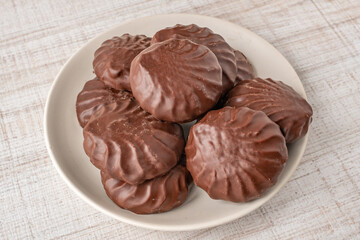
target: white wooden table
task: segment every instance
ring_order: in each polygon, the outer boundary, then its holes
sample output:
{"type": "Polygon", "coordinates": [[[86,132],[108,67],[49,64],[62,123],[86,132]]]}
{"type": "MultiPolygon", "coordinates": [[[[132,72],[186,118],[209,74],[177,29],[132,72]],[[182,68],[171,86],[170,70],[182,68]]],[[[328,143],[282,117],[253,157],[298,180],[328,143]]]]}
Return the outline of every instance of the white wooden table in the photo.
{"type": "Polygon", "coordinates": [[[141,1],[108,1],[102,4],[98,1],[74,1],[0,0],[0,9],[0,190],[0,239],[44,239],[57,238],[80,239],[110,239],[114,238],[133,239],[303,239],[360,239],[360,1],[281,0],[269,1],[141,1]],[[189,232],[158,232],[131,226],[114,220],[91,208],[67,187],[53,167],[46,150],[43,135],[43,114],[46,97],[55,76],[67,59],[85,43],[99,33],[126,20],[142,16],[175,12],[186,12],[218,17],[241,25],[260,35],[279,49],[295,68],[302,80],[314,112],[314,119],[306,152],[301,163],[294,176],[276,196],[261,208],[242,218],[228,224],[209,229],[189,232]]]}

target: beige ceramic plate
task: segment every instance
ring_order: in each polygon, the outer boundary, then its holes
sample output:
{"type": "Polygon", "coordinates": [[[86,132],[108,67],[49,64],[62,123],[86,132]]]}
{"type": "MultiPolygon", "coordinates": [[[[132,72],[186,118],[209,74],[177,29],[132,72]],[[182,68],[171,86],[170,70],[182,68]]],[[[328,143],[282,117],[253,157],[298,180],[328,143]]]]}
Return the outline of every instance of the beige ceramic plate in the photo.
{"type": "Polygon", "coordinates": [[[48,97],[45,109],[45,118],[44,123],[46,144],[51,158],[58,172],[69,186],[85,201],[100,211],[114,218],[130,224],[152,229],[175,231],[191,230],[211,227],[226,223],[239,218],[258,208],[274,196],[284,185],[289,179],[298,165],[304,152],[307,141],[307,136],[289,147],[289,159],[276,185],[265,195],[261,198],[248,203],[239,204],[212,199],[201,189],[194,187],[185,203],[181,206],[171,211],[165,213],[148,215],[136,215],[115,205],[106,195],[101,184],[99,171],[91,164],[82,147],[82,130],[77,121],[75,110],[76,97],[86,81],[94,77],[92,66],[93,54],[103,41],[114,36],[126,33],[135,34],[144,34],[151,36],[162,28],[174,25],[178,23],[185,24],[195,23],[200,26],[205,26],[222,35],[233,48],[238,49],[244,53],[254,66],[258,77],[269,77],[280,80],[291,86],[304,97],[306,97],[301,81],[290,64],[273,46],[252,32],[232,23],[218,19],[205,16],[180,14],[154,16],[136,19],[117,26],[101,34],[90,41],[72,56],[67,62],[56,77],[48,97]]]}

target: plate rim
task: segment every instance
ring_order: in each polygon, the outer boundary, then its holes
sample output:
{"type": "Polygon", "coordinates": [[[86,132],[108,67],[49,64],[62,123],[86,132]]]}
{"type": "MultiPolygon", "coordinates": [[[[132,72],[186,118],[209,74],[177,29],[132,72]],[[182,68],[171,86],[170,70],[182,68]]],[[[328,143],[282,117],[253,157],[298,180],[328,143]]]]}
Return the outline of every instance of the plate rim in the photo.
{"type": "MultiPolygon", "coordinates": [[[[50,140],[48,127],[49,127],[48,121],[49,103],[58,83],[59,83],[62,72],[67,68],[78,53],[86,46],[97,40],[101,36],[133,21],[146,20],[146,19],[162,17],[185,17],[209,19],[209,20],[222,22],[235,28],[238,28],[259,39],[281,55],[294,72],[299,79],[299,77],[295,70],[288,60],[271,44],[255,33],[235,23],[214,17],[204,15],[184,13],[175,13],[171,14],[161,14],[146,16],[144,17],[132,18],[114,26],[98,34],[89,40],[72,54],[68,60],[63,65],[57,74],[52,84],[47,96],[44,111],[44,120],[43,120],[45,144],[51,160],[55,168],[61,177],[72,191],[73,191],[84,201],[95,209],[114,219],[119,220],[125,223],[144,228],[153,230],[172,231],[189,231],[209,228],[225,224],[240,218],[257,209],[268,202],[271,199],[280,191],[293,175],[295,171],[300,163],[306,148],[310,131],[302,138],[304,142],[299,150],[298,159],[294,164],[292,168],[288,170],[288,174],[284,177],[284,181],[277,188],[273,190],[266,196],[266,200],[250,207],[245,210],[240,214],[214,221],[206,222],[206,224],[201,223],[189,225],[181,225],[181,227],[176,225],[163,225],[141,222],[123,217],[111,212],[99,205],[78,188],[72,182],[61,167],[55,157],[50,140]]],[[[307,97],[302,83],[300,79],[301,86],[302,95],[307,101],[307,97]]]]}

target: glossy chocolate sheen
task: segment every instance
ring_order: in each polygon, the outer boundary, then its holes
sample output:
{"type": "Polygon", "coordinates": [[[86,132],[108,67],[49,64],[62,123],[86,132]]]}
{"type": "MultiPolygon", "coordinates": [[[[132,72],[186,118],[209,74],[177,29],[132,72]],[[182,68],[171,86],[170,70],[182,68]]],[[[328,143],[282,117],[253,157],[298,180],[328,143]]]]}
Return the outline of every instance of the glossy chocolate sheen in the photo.
{"type": "Polygon", "coordinates": [[[154,35],[152,39],[151,44],[164,41],[168,39],[173,38],[188,39],[198,44],[206,45],[216,56],[222,69],[223,75],[222,82],[223,80],[223,95],[234,86],[235,81],[237,72],[235,55],[232,48],[230,46],[224,39],[223,37],[218,34],[213,33],[209,28],[204,27],[200,27],[194,24],[188,25],[182,25],[178,24],[173,27],[166,28],[159,31],[154,35]]]}
{"type": "Polygon", "coordinates": [[[123,89],[131,91],[129,79],[130,68],[131,62],[135,56],[150,45],[151,38],[149,38],[144,35],[137,35],[133,36],[128,34],[125,34],[120,37],[114,37],[111,39],[107,40],[102,44],[100,48],[95,51],[93,65],[95,74],[107,85],[115,89],[123,89]]]}
{"type": "Polygon", "coordinates": [[[78,121],[81,127],[84,127],[94,112],[96,112],[100,108],[105,105],[116,101],[117,100],[130,97],[130,93],[123,91],[116,90],[106,86],[106,85],[97,78],[86,82],[81,92],[78,94],[76,104],[76,110],[78,121]]]}
{"type": "Polygon", "coordinates": [[[237,69],[237,73],[235,83],[235,85],[242,80],[253,79],[255,75],[254,76],[254,71],[253,67],[244,54],[237,50],[234,51],[234,52],[236,60],[237,69]]]}
{"type": "Polygon", "coordinates": [[[238,85],[231,90],[228,95],[226,104],[227,106],[244,107],[248,107],[255,110],[259,110],[264,112],[268,115],[270,119],[277,123],[280,127],[288,143],[291,143],[304,136],[307,132],[312,119],[312,109],[308,102],[290,87],[279,81],[275,81],[271,79],[263,79],[258,78],[251,80],[241,81],[238,85]]]}
{"type": "Polygon", "coordinates": [[[255,111],[245,107],[241,108],[225,107],[224,108],[207,113],[207,115],[191,128],[187,144],[186,145],[187,167],[193,177],[195,184],[206,191],[211,198],[231,201],[236,202],[245,202],[259,197],[269,188],[275,184],[278,176],[288,158],[287,150],[285,139],[280,130],[279,126],[269,119],[266,114],[260,111],[255,111]]]}
{"type": "Polygon", "coordinates": [[[169,39],[169,40],[152,45],[140,53],[133,61],[131,66],[130,81],[133,95],[137,100],[142,108],[150,113],[158,119],[167,121],[180,123],[191,121],[214,106],[218,100],[222,91],[221,68],[216,57],[207,47],[197,44],[185,39],[169,39]]]}
{"type": "MultiPolygon", "coordinates": [[[[239,82],[243,80],[250,79],[254,78],[254,71],[253,67],[246,57],[239,51],[238,50],[234,50],[235,58],[236,56],[237,73],[235,83],[235,85],[239,82]]],[[[219,100],[217,104],[211,109],[215,110],[224,107],[226,99],[226,96],[222,96],[219,100]]],[[[199,119],[203,117],[204,116],[200,116],[199,119]]]]}
{"type": "Polygon", "coordinates": [[[190,175],[186,168],[180,165],[178,165],[164,175],[144,182],[138,185],[131,185],[125,182],[113,178],[105,172],[101,171],[101,178],[105,190],[110,199],[122,208],[127,209],[138,214],[145,214],[165,212],[181,205],[186,199],[188,195],[188,187],[192,180],[190,175]]]}
{"type": "MultiPolygon", "coordinates": [[[[254,71],[253,67],[244,54],[237,50],[233,50],[236,58],[237,72],[235,83],[235,85],[239,82],[243,80],[250,79],[254,78],[254,71]]],[[[226,100],[226,96],[222,96],[219,100],[217,104],[211,109],[214,110],[219,109],[223,107],[224,107],[226,100]]],[[[206,113],[202,114],[198,119],[201,119],[206,113]]]]}
{"type": "Polygon", "coordinates": [[[182,129],[180,125],[173,123],[164,122],[156,119],[142,109],[140,107],[134,98],[130,97],[104,106],[94,113],[83,130],[84,140],[84,148],[92,163],[98,168],[109,173],[112,177],[126,182],[130,184],[139,184],[147,180],[164,174],[177,164],[183,152],[184,146],[184,138],[182,129]]]}

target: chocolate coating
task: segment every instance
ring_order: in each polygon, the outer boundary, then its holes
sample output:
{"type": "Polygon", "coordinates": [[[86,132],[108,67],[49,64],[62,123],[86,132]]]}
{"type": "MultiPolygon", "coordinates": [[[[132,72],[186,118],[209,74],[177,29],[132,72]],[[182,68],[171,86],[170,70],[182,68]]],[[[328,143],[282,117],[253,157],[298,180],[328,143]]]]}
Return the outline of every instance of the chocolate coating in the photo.
{"type": "Polygon", "coordinates": [[[129,97],[104,106],[94,113],[83,130],[84,140],[84,148],[92,163],[98,168],[109,173],[112,177],[126,182],[130,184],[139,184],[147,180],[164,174],[176,165],[183,151],[184,145],[184,138],[182,129],[180,125],[161,121],[156,119],[142,109],[140,107],[134,98],[129,97]]]}
{"type": "Polygon", "coordinates": [[[237,69],[237,73],[235,83],[235,85],[239,82],[243,80],[249,79],[253,79],[255,75],[254,76],[254,71],[253,67],[244,54],[237,50],[234,51],[234,52],[236,60],[237,69]]]}
{"type": "Polygon", "coordinates": [[[269,119],[266,114],[260,111],[255,111],[245,107],[243,108],[224,107],[224,108],[210,112],[196,124],[191,128],[187,144],[185,149],[187,158],[187,167],[193,177],[195,184],[206,191],[212,199],[221,199],[236,202],[245,202],[257,198],[269,188],[275,184],[278,176],[288,158],[287,150],[285,139],[280,130],[278,125],[269,119]]]}
{"type": "Polygon", "coordinates": [[[129,79],[130,67],[131,62],[135,56],[150,45],[151,38],[149,38],[144,35],[137,35],[133,36],[128,34],[125,34],[120,37],[114,37],[110,39],[103,42],[100,48],[95,51],[93,65],[95,74],[107,85],[115,89],[123,89],[131,91],[129,79]]]}
{"type": "Polygon", "coordinates": [[[204,45],[208,47],[216,56],[222,69],[223,76],[222,78],[223,84],[223,88],[222,92],[224,94],[234,86],[236,76],[237,72],[235,55],[232,48],[230,46],[224,39],[223,37],[218,34],[213,33],[209,28],[204,27],[200,27],[194,24],[188,25],[183,25],[177,24],[175,26],[163,29],[159,31],[154,35],[152,39],[151,44],[164,41],[171,38],[185,39],[189,39],[195,43],[204,45]]]}
{"type": "Polygon", "coordinates": [[[222,90],[221,69],[216,57],[207,47],[192,42],[186,39],[169,39],[169,40],[152,45],[140,53],[133,61],[131,66],[130,81],[133,94],[142,108],[150,113],[158,119],[173,122],[186,122],[191,121],[214,106],[220,97],[222,90]]]}
{"type": "Polygon", "coordinates": [[[100,108],[105,105],[116,101],[123,98],[129,98],[130,94],[126,92],[113,89],[108,87],[102,82],[97,78],[86,82],[81,92],[77,95],[76,108],[77,116],[80,126],[84,127],[94,112],[95,112],[100,108]]]}
{"type": "Polygon", "coordinates": [[[259,110],[264,112],[268,115],[270,119],[277,123],[280,127],[288,143],[293,142],[302,137],[307,133],[309,125],[312,120],[312,109],[308,102],[290,87],[279,81],[275,81],[271,79],[263,79],[257,78],[255,79],[242,81],[228,93],[226,105],[228,106],[243,107],[248,107],[255,110],[259,110]]]}
{"type": "Polygon", "coordinates": [[[122,208],[127,209],[138,214],[145,214],[165,212],[181,205],[186,199],[188,195],[188,186],[191,182],[191,177],[186,168],[180,165],[178,165],[164,175],[144,182],[138,185],[131,185],[125,182],[113,178],[105,172],[101,171],[101,178],[105,190],[110,199],[122,208]]]}

